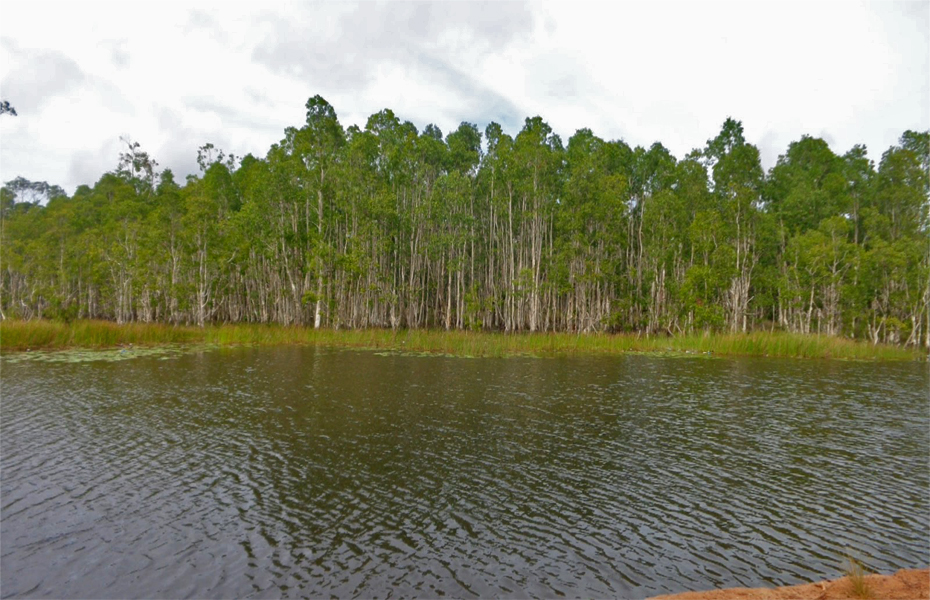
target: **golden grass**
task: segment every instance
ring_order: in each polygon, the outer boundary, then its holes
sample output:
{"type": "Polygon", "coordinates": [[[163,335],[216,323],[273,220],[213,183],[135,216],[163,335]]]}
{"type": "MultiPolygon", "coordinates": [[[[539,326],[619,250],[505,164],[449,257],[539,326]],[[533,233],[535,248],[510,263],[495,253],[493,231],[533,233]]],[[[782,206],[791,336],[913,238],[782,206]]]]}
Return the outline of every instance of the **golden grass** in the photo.
{"type": "Polygon", "coordinates": [[[206,343],[220,345],[268,345],[293,344],[438,353],[480,357],[582,355],[611,355],[633,352],[729,356],[755,356],[873,360],[926,360],[926,354],[918,349],[873,344],[836,337],[765,332],[657,337],[622,334],[515,333],[426,330],[390,330],[386,329],[338,330],[251,324],[210,325],[204,328],[145,323],[118,324],[105,321],[76,321],[69,324],[42,320],[20,321],[0,321],[0,350],[7,351],[70,348],[103,348],[120,346],[189,343],[206,343]]]}
{"type": "Polygon", "coordinates": [[[849,580],[852,594],[854,597],[866,600],[873,598],[874,594],[869,584],[865,579],[866,573],[864,566],[861,562],[851,557],[847,557],[849,565],[846,570],[846,575],[849,580]]]}

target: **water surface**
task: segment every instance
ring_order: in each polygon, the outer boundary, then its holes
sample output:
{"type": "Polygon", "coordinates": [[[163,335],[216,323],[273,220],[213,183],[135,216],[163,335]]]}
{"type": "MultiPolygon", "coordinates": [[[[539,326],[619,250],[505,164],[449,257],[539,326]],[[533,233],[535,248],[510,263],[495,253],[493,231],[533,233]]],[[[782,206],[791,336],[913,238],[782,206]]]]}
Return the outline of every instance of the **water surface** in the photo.
{"type": "Polygon", "coordinates": [[[4,597],[407,597],[412,596],[633,597],[720,586],[790,584],[840,575],[846,553],[881,571],[927,566],[930,561],[930,415],[927,365],[757,359],[674,359],[639,356],[551,359],[460,359],[286,347],[228,349],[111,361],[60,363],[3,360],[0,432],[0,594],[4,597]]]}

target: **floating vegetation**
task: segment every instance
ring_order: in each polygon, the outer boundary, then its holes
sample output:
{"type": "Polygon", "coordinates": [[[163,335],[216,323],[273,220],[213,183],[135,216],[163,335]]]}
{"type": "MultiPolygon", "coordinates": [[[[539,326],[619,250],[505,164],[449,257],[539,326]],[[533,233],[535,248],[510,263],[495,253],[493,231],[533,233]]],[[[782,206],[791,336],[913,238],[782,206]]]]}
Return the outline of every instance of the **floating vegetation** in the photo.
{"type": "Polygon", "coordinates": [[[108,349],[76,349],[6,353],[0,358],[5,363],[37,362],[56,363],[116,362],[146,357],[168,360],[193,352],[216,348],[215,346],[197,345],[165,345],[161,346],[135,347],[108,349]]]}
{"type": "Polygon", "coordinates": [[[458,354],[439,352],[417,351],[407,351],[398,350],[394,351],[380,351],[374,352],[374,355],[388,357],[394,356],[407,357],[434,357],[457,358],[477,358],[474,356],[463,354],[458,354]]]}
{"type": "Polygon", "coordinates": [[[701,359],[709,360],[722,358],[721,356],[709,351],[705,352],[690,350],[677,350],[669,348],[658,350],[631,350],[624,352],[627,354],[676,359],[680,358],[701,359]]]}

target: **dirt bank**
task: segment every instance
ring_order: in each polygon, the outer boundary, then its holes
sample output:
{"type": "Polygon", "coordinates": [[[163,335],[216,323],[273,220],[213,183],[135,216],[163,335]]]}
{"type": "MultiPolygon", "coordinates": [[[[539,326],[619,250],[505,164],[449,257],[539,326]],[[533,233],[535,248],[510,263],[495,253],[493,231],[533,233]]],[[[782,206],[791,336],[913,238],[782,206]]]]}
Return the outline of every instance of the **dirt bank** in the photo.
{"type": "Polygon", "coordinates": [[[815,583],[776,588],[734,588],[718,590],[689,592],[655,597],[651,600],[819,600],[832,600],[870,598],[874,600],[907,600],[930,599],[930,568],[921,570],[901,570],[892,575],[868,575],[862,578],[870,593],[857,595],[849,577],[815,583]]]}

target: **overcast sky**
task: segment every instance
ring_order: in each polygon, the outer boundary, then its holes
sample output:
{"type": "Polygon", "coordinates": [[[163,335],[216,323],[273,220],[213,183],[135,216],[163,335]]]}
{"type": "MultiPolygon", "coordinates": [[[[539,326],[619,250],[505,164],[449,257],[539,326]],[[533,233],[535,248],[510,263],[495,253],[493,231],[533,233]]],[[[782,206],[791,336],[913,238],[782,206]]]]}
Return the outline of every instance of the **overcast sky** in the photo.
{"type": "Polygon", "coordinates": [[[874,161],[908,129],[930,130],[930,2],[832,3],[514,3],[457,2],[267,3],[182,3],[4,2],[0,30],[0,96],[14,106],[20,116],[0,116],[0,182],[19,176],[60,185],[71,193],[78,184],[92,184],[117,165],[121,136],[129,136],[179,179],[196,171],[197,148],[208,141],[230,153],[263,156],[288,126],[301,126],[307,98],[320,93],[334,106],[343,125],[364,125],[369,115],[387,107],[422,130],[431,121],[447,133],[465,120],[482,129],[493,120],[515,135],[527,116],[541,115],[565,141],[579,128],[588,127],[604,139],[622,139],[634,146],[662,142],[679,158],[716,135],[728,115],[742,121],[747,139],[760,148],[766,169],[803,133],[823,137],[838,154],[862,142],[874,161]]]}

